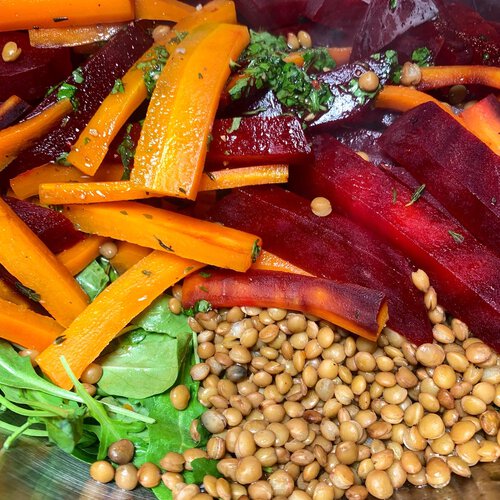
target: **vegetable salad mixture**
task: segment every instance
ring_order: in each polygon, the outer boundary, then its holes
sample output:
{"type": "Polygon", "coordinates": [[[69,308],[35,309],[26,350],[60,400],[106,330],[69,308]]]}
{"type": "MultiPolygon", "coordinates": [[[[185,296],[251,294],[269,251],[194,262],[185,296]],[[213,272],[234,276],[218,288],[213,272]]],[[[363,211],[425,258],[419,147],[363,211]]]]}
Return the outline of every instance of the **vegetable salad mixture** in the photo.
{"type": "Polygon", "coordinates": [[[445,488],[454,476],[471,477],[471,466],[500,458],[500,209],[500,14],[496,1],[440,0],[213,0],[199,5],[172,0],[53,1],[19,2],[5,0],[0,21],[0,421],[5,457],[21,436],[39,437],[88,464],[91,484],[114,482],[121,489],[149,488],[160,499],[270,499],[314,500],[388,498],[405,485],[445,488]]]}

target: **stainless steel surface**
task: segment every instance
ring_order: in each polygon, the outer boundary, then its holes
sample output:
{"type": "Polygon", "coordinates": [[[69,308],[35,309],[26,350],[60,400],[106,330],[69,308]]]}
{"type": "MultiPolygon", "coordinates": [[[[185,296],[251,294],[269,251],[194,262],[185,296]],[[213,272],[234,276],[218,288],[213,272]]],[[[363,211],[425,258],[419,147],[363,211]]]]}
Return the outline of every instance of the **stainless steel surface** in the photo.
{"type": "MultiPolygon", "coordinates": [[[[120,490],[113,485],[102,485],[90,479],[87,465],[67,455],[55,447],[46,445],[43,441],[30,438],[22,438],[8,452],[0,456],[0,500],[115,500],[150,499],[154,497],[151,493],[141,488],[128,492],[120,490]]],[[[428,487],[420,488],[405,487],[397,491],[393,497],[397,500],[500,500],[500,462],[490,464],[481,464],[472,468],[473,475],[471,479],[460,478],[455,475],[448,486],[440,490],[434,490],[428,487]]],[[[0,434],[0,444],[5,438],[0,434]]]]}

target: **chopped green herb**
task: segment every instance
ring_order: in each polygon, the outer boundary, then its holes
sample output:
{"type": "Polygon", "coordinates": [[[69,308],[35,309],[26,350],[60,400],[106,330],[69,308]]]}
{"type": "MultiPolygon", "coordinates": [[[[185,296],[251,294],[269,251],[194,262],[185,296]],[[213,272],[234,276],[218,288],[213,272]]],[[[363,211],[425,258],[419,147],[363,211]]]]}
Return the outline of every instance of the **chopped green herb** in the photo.
{"type": "Polygon", "coordinates": [[[236,70],[241,67],[241,65],[231,59],[230,60],[229,65],[231,70],[233,71],[236,70]]]}
{"type": "Polygon", "coordinates": [[[398,0],[389,0],[389,7],[391,11],[393,11],[397,8],[398,4],[398,0]]]}
{"type": "Polygon", "coordinates": [[[135,152],[135,145],[131,137],[130,133],[133,125],[129,124],[127,127],[126,132],[122,141],[118,147],[117,151],[121,158],[122,163],[124,170],[121,180],[129,180],[131,168],[131,164],[134,158],[135,152]]]}
{"type": "Polygon", "coordinates": [[[89,137],[85,137],[83,140],[84,145],[88,144],[91,140],[89,137]]]}
{"type": "Polygon", "coordinates": [[[318,71],[323,71],[326,69],[332,69],[336,66],[336,62],[331,56],[326,47],[319,47],[317,48],[311,48],[304,51],[302,55],[304,62],[302,69],[307,72],[311,68],[312,68],[318,71]]]}
{"type": "Polygon", "coordinates": [[[119,212],[123,215],[127,216],[128,214],[128,212],[124,210],[122,210],[119,212]]]}
{"type": "Polygon", "coordinates": [[[206,272],[204,271],[200,271],[199,275],[204,278],[209,278],[211,277],[211,273],[206,272]]]}
{"type": "Polygon", "coordinates": [[[66,336],[64,335],[62,335],[55,338],[56,339],[52,342],[56,345],[59,345],[63,343],[66,339],[66,336]]]}
{"type": "Polygon", "coordinates": [[[157,237],[155,237],[157,240],[160,247],[168,251],[173,252],[174,252],[173,248],[165,244],[162,240],[157,237]]]}
{"type": "Polygon", "coordinates": [[[68,152],[62,152],[56,159],[56,163],[58,163],[60,165],[67,166],[71,166],[71,162],[70,164],[67,160],[67,158],[69,154],[68,152]]]}
{"type": "Polygon", "coordinates": [[[142,273],[147,276],[148,276],[148,277],[152,275],[152,272],[148,270],[142,270],[142,273]]]}
{"type": "Polygon", "coordinates": [[[165,64],[169,57],[169,53],[163,45],[157,45],[146,55],[150,58],[146,61],[136,64],[136,68],[142,71],[144,76],[143,77],[144,81],[149,97],[151,97],[161,72],[165,64]]]}
{"type": "Polygon", "coordinates": [[[147,213],[143,214],[143,216],[147,219],[153,219],[153,216],[150,214],[145,214],[147,213]]]}
{"type": "Polygon", "coordinates": [[[194,304],[194,306],[188,309],[184,309],[183,313],[189,316],[193,316],[199,312],[207,312],[211,310],[212,310],[212,305],[207,300],[203,299],[201,299],[194,304]]]}
{"type": "Polygon", "coordinates": [[[83,71],[81,67],[79,67],[73,71],[72,74],[73,79],[76,84],[80,84],[84,82],[84,80],[83,71]]]}
{"type": "Polygon", "coordinates": [[[176,32],[176,36],[170,40],[171,43],[178,44],[183,40],[185,39],[188,34],[187,32],[176,32]]]}
{"type": "Polygon", "coordinates": [[[240,126],[242,118],[240,117],[236,117],[232,119],[232,121],[231,126],[225,131],[229,134],[238,130],[240,126]]]}
{"type": "Polygon", "coordinates": [[[424,183],[417,188],[416,189],[413,194],[410,201],[404,205],[407,207],[412,205],[416,202],[417,202],[423,193],[426,187],[426,186],[424,183]]]}
{"type": "Polygon", "coordinates": [[[262,250],[259,244],[259,239],[255,240],[252,248],[251,257],[252,262],[255,262],[259,256],[262,250]]]}
{"type": "Polygon", "coordinates": [[[35,301],[36,302],[40,302],[41,298],[41,296],[34,290],[30,288],[25,286],[19,282],[16,281],[15,286],[16,289],[22,294],[31,300],[35,301]]]}
{"type": "Polygon", "coordinates": [[[248,89],[250,85],[250,79],[249,77],[239,78],[236,82],[229,90],[229,94],[233,100],[237,100],[243,96],[243,91],[248,89]]]}
{"type": "Polygon", "coordinates": [[[415,49],[412,53],[411,60],[415,63],[422,67],[426,67],[430,65],[432,58],[432,53],[426,46],[415,49]]]}
{"type": "Polygon", "coordinates": [[[58,88],[57,96],[58,100],[69,99],[71,103],[74,110],[77,111],[79,104],[78,100],[75,96],[77,91],[77,87],[68,83],[64,82],[58,88]]]}
{"type": "Polygon", "coordinates": [[[203,76],[201,72],[198,73],[198,78],[201,79],[203,79],[203,76]]]}
{"type": "Polygon", "coordinates": [[[199,288],[202,291],[206,293],[208,293],[208,289],[204,286],[200,285],[199,288]]]}
{"type": "Polygon", "coordinates": [[[455,243],[459,244],[463,243],[464,239],[464,236],[459,233],[449,230],[448,232],[455,242],[455,243]]]}
{"type": "Polygon", "coordinates": [[[124,93],[125,91],[124,84],[123,86],[123,81],[120,79],[115,79],[115,81],[113,87],[111,91],[111,94],[124,93]]]}

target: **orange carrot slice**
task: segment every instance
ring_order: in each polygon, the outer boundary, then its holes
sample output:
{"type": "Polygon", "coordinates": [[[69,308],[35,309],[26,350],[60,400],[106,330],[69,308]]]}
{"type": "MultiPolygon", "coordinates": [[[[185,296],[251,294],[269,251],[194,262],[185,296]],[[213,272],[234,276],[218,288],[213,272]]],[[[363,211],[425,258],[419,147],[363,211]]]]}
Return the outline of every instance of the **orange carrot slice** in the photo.
{"type": "Polygon", "coordinates": [[[150,103],[136,152],[131,181],[137,186],[155,193],[195,200],[201,178],[207,149],[209,133],[215,116],[221,92],[230,73],[230,60],[236,60],[249,41],[249,34],[247,28],[237,25],[222,24],[202,26],[187,36],[168,60],[158,81],[150,103]]]}
{"type": "Polygon", "coordinates": [[[145,257],[102,291],[97,297],[75,320],[63,333],[62,343],[52,344],[37,357],[37,361],[45,375],[58,386],[69,389],[73,386],[59,359],[64,356],[75,376],[79,378],[87,366],[97,358],[113,338],[166,289],[194,271],[202,268],[203,264],[160,251],[156,251],[145,257]]]}
{"type": "Polygon", "coordinates": [[[253,263],[251,267],[252,269],[272,271],[286,272],[294,274],[298,274],[308,276],[313,276],[313,275],[302,269],[285,260],[270,252],[262,250],[257,260],[253,263]]]}
{"type": "Polygon", "coordinates": [[[124,273],[143,258],[150,254],[152,250],[144,247],[127,242],[122,241],[117,243],[118,250],[116,256],[112,258],[110,262],[114,268],[120,275],[124,273]]]}
{"type": "Polygon", "coordinates": [[[471,84],[478,84],[500,89],[500,68],[492,66],[434,66],[421,68],[422,77],[418,87],[419,90],[428,90],[460,84],[466,85],[471,84]]]}
{"type": "Polygon", "coordinates": [[[106,240],[106,238],[99,236],[90,236],[72,246],[57,255],[58,260],[64,265],[73,276],[77,274],[81,271],[95,259],[99,256],[99,248],[106,240]]]}
{"type": "Polygon", "coordinates": [[[135,0],[135,10],[137,19],[157,20],[161,20],[178,22],[195,11],[194,7],[188,4],[175,0],[135,0]]]}

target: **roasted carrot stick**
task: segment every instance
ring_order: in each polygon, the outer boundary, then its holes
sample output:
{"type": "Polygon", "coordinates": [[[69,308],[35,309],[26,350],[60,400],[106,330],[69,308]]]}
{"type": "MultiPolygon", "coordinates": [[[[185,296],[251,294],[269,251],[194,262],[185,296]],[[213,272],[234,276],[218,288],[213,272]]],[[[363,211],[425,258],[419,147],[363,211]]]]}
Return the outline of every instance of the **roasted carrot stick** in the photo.
{"type": "Polygon", "coordinates": [[[44,373],[56,384],[67,389],[71,388],[72,384],[61,364],[60,357],[64,356],[75,376],[79,378],[86,367],[97,358],[109,343],[130,321],[147,307],[157,297],[165,290],[192,272],[203,267],[203,264],[160,251],[156,251],[145,257],[105,289],[75,320],[63,333],[62,343],[52,344],[37,357],[37,361],[44,373]]]}
{"type": "Polygon", "coordinates": [[[404,112],[426,102],[433,102],[443,109],[449,114],[456,117],[451,110],[451,108],[426,93],[407,87],[386,85],[379,93],[375,100],[375,106],[378,108],[392,109],[392,110],[404,112]]]}
{"type": "Polygon", "coordinates": [[[58,254],[57,255],[58,260],[64,265],[73,276],[77,274],[81,271],[95,259],[99,256],[99,248],[107,239],[103,237],[94,235],[88,237],[69,248],[58,254]]]}
{"type": "MultiPolygon", "coordinates": [[[[76,178],[76,182],[44,183],[39,186],[39,194],[41,202],[45,204],[69,204],[123,201],[161,196],[137,187],[129,181],[91,182],[78,182],[76,178]]],[[[222,170],[204,173],[201,180],[199,190],[204,191],[233,188],[253,185],[283,183],[288,181],[288,165],[265,165],[222,170]]],[[[23,195],[32,193],[24,183],[20,187],[18,182],[11,184],[16,194],[19,192],[23,195]]]]}
{"type": "Polygon", "coordinates": [[[29,146],[35,140],[43,136],[54,127],[58,124],[61,119],[72,111],[72,106],[69,99],[62,99],[39,114],[25,121],[4,129],[0,131],[0,171],[6,166],[7,159],[15,156],[23,149],[29,146]]]}
{"type": "Polygon", "coordinates": [[[90,177],[74,167],[49,163],[22,173],[10,180],[11,187],[16,197],[20,199],[24,199],[38,195],[40,185],[51,183],[64,183],[108,181],[118,181],[123,176],[123,165],[119,164],[104,164],[94,177],[90,177]]]}
{"type": "Polygon", "coordinates": [[[68,326],[79,313],[87,306],[88,298],[66,268],[59,262],[55,256],[12,210],[0,197],[0,263],[27,288],[35,299],[63,326],[68,326]]]}
{"type": "MultiPolygon", "coordinates": [[[[352,47],[330,47],[332,48],[327,48],[328,52],[337,65],[341,65],[348,62],[352,51],[352,47]]],[[[285,62],[291,62],[295,64],[300,67],[304,64],[303,51],[296,51],[298,52],[293,52],[287,55],[284,59],[285,62]]]]}
{"type": "Polygon", "coordinates": [[[97,111],[79,137],[68,156],[68,161],[85,173],[92,175],[96,172],[103,160],[112,141],[131,115],[147,97],[148,91],[144,80],[150,70],[160,64],[159,60],[168,56],[170,51],[175,50],[179,40],[178,34],[188,33],[197,27],[205,23],[236,22],[235,4],[229,0],[213,0],[178,23],[170,33],[160,42],[154,44],[132,67],[122,78],[124,92],[117,92],[106,97],[97,111]]]}
{"type": "Polygon", "coordinates": [[[65,329],[52,318],[34,312],[16,304],[0,299],[0,337],[28,349],[33,349],[39,352],[47,348],[65,329]]]}
{"type": "Polygon", "coordinates": [[[116,271],[121,275],[147,255],[151,253],[151,249],[123,241],[117,243],[118,250],[116,256],[111,259],[111,263],[116,271]]]}
{"type": "Polygon", "coordinates": [[[7,100],[0,104],[0,130],[6,128],[17,121],[20,117],[30,109],[30,105],[22,99],[15,95],[11,95],[7,100]]]}
{"type": "Polygon", "coordinates": [[[190,5],[177,0],[135,0],[135,11],[136,19],[159,20],[172,21],[177,22],[196,11],[194,7],[190,5]]]}
{"type": "Polygon", "coordinates": [[[420,90],[427,90],[450,86],[458,84],[476,84],[488,86],[493,88],[500,89],[500,68],[492,66],[434,66],[421,68],[422,78],[417,88],[420,90]]]}
{"type": "Polygon", "coordinates": [[[58,28],[36,29],[29,30],[30,45],[34,47],[45,48],[70,47],[92,43],[106,41],[114,35],[126,25],[122,23],[112,23],[108,24],[97,24],[86,26],[81,26],[58,28]]]}
{"type": "Polygon", "coordinates": [[[0,299],[13,303],[25,309],[31,309],[32,303],[31,301],[21,294],[12,289],[3,279],[0,279],[0,299]]]}
{"type": "Polygon", "coordinates": [[[288,261],[279,257],[274,254],[264,250],[262,250],[257,260],[252,264],[251,269],[260,270],[274,271],[285,272],[302,275],[309,276],[313,276],[313,275],[294,265],[288,261]]]}
{"type": "Polygon", "coordinates": [[[85,25],[89,25],[97,23],[107,23],[125,21],[130,21],[134,19],[134,5],[133,0],[40,0],[33,2],[20,2],[16,0],[2,0],[2,15],[0,19],[0,31],[6,31],[38,28],[49,28],[85,25]]]}
{"type": "Polygon", "coordinates": [[[207,150],[208,138],[218,105],[220,94],[230,73],[229,61],[237,59],[249,41],[248,29],[242,26],[226,24],[202,26],[186,37],[177,50],[166,63],[165,69],[160,76],[151,100],[136,151],[131,180],[137,186],[156,193],[195,200],[200,182],[207,150]]]}
{"type": "Polygon", "coordinates": [[[256,236],[212,223],[169,211],[134,202],[115,202],[89,205],[67,205],[63,207],[64,214],[82,231],[92,234],[97,234],[155,249],[174,253],[179,256],[222,267],[243,271],[249,268],[253,260],[257,257],[260,250],[260,240],[256,236]]]}

